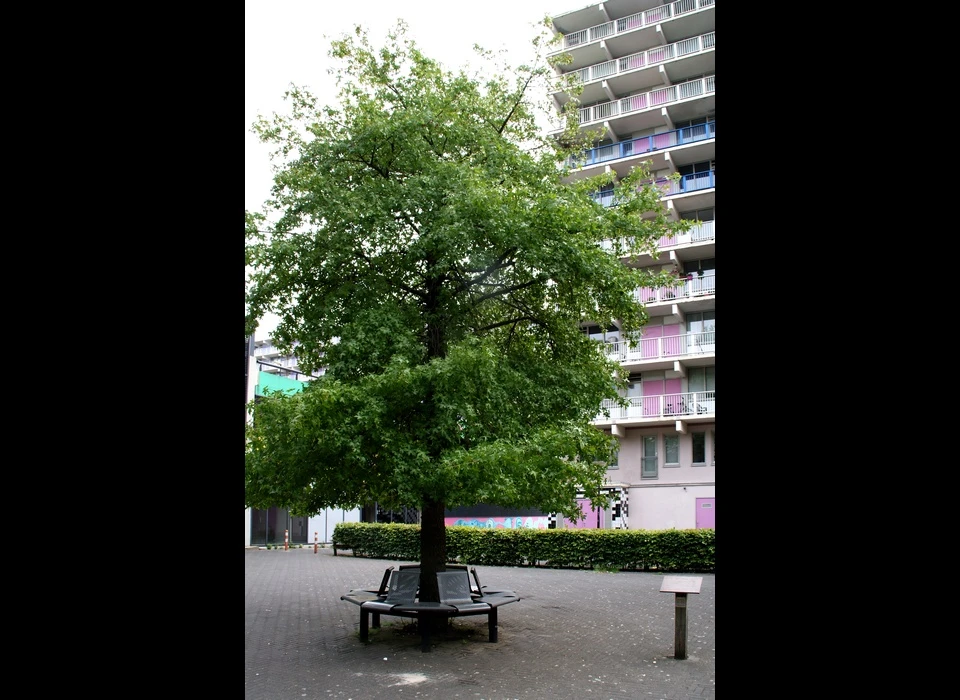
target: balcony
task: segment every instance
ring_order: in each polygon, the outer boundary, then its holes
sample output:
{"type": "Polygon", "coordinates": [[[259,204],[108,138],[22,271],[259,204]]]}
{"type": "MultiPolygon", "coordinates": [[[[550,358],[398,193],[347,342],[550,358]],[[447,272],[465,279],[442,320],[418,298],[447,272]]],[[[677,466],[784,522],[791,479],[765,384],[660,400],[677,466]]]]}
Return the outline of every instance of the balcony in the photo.
{"type": "MultiPolygon", "coordinates": [[[[680,82],[692,76],[713,73],[715,69],[715,31],[663,46],[659,46],[623,57],[592,65],[573,72],[583,85],[583,92],[577,99],[586,104],[600,101],[612,94],[629,94],[658,85],[680,82]]],[[[559,92],[554,96],[562,106],[570,98],[565,93],[559,92]]]]}
{"type": "MultiPolygon", "coordinates": [[[[662,111],[670,106],[670,119],[677,120],[691,118],[715,111],[715,74],[637,94],[616,100],[579,108],[578,119],[581,127],[589,127],[616,119],[615,133],[631,133],[660,126],[667,122],[662,111]]],[[[562,133],[561,128],[553,133],[562,133]]]]}
{"type": "MultiPolygon", "coordinates": [[[[568,68],[575,70],[604,61],[612,56],[622,56],[635,51],[639,47],[646,48],[706,33],[715,28],[714,0],[678,0],[678,1],[584,28],[584,23],[598,15],[596,5],[554,17],[553,24],[556,31],[564,35],[562,47],[553,54],[569,53],[574,61],[568,68]]],[[[606,6],[606,10],[613,12],[617,11],[606,6]]]]}
{"type": "Polygon", "coordinates": [[[627,397],[628,407],[619,406],[614,400],[604,400],[601,409],[593,423],[599,427],[608,426],[614,423],[639,425],[661,423],[665,421],[708,422],[715,422],[715,390],[677,393],[639,397],[635,396],[627,397]]]}
{"type": "MultiPolygon", "coordinates": [[[[696,221],[687,232],[660,237],[657,246],[658,251],[679,251],[670,258],[684,259],[709,258],[715,257],[715,221],[696,221]]],[[[651,265],[657,262],[649,253],[637,253],[635,262],[637,266],[651,265]]],[[[609,239],[601,242],[600,247],[604,250],[610,251],[614,250],[613,242],[609,239]]],[[[621,248],[627,248],[630,242],[626,239],[621,239],[621,248]]]]}
{"type": "Polygon", "coordinates": [[[569,168],[579,168],[573,179],[599,174],[607,164],[623,178],[640,160],[651,161],[650,170],[655,171],[680,164],[715,159],[716,121],[706,123],[636,138],[587,150],[579,158],[571,157],[565,162],[569,168]]]}
{"type": "MultiPolygon", "coordinates": [[[[715,168],[711,170],[693,173],[681,176],[677,181],[667,178],[660,178],[654,181],[655,185],[659,187],[663,193],[663,199],[699,192],[715,190],[715,168]]],[[[592,194],[591,198],[602,206],[607,207],[616,205],[614,192],[610,190],[592,194]]],[[[688,205],[684,210],[714,206],[713,197],[703,197],[690,201],[688,205]]]]}
{"type": "Polygon", "coordinates": [[[634,299],[639,302],[648,305],[667,303],[673,304],[715,296],[715,272],[708,272],[701,275],[692,275],[685,279],[679,280],[677,284],[661,288],[653,288],[647,287],[639,288],[634,291],[634,299]]]}
{"type": "Polygon", "coordinates": [[[640,338],[631,344],[625,340],[603,343],[604,354],[610,359],[618,362],[624,367],[639,365],[645,370],[673,369],[676,361],[686,366],[705,366],[715,364],[715,330],[660,337],[640,338]]]}

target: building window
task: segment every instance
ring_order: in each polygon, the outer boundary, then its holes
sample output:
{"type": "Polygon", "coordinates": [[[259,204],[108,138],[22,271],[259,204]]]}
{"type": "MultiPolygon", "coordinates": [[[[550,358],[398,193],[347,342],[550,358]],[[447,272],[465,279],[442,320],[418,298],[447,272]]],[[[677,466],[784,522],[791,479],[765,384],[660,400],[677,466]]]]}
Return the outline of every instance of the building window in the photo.
{"type": "Polygon", "coordinates": [[[715,366],[708,366],[706,367],[692,368],[688,369],[688,391],[693,392],[715,392],[715,366]]]}
{"type": "Polygon", "coordinates": [[[664,435],[665,451],[665,462],[666,466],[679,466],[679,435],[664,435]]]}
{"type": "Polygon", "coordinates": [[[701,173],[708,173],[711,171],[715,170],[715,163],[714,159],[709,161],[703,161],[687,165],[682,165],[677,168],[681,176],[692,176],[701,173]]]}
{"type": "Polygon", "coordinates": [[[703,222],[715,220],[715,208],[711,207],[702,209],[694,210],[680,214],[681,220],[694,220],[703,222]]]}
{"type": "Polygon", "coordinates": [[[709,311],[688,313],[686,317],[687,329],[687,333],[711,333],[715,332],[715,310],[707,310],[709,311]]]}
{"type": "Polygon", "coordinates": [[[715,113],[709,113],[705,116],[694,118],[688,120],[676,121],[674,125],[676,129],[686,128],[697,125],[700,125],[715,121],[715,113]]]}
{"type": "Polygon", "coordinates": [[[619,468],[618,462],[619,460],[619,449],[617,449],[612,458],[611,462],[609,463],[607,468],[610,470],[615,470],[619,468]]]}
{"type": "Polygon", "coordinates": [[[658,478],[657,435],[643,436],[643,450],[641,478],[646,479],[658,478]]]}
{"type": "Polygon", "coordinates": [[[715,262],[715,258],[710,258],[706,259],[702,259],[683,262],[682,272],[684,276],[693,276],[702,277],[706,274],[716,275],[715,262]]]}
{"type": "Polygon", "coordinates": [[[693,464],[698,464],[702,465],[706,463],[706,432],[695,432],[691,434],[693,449],[693,464]]]}

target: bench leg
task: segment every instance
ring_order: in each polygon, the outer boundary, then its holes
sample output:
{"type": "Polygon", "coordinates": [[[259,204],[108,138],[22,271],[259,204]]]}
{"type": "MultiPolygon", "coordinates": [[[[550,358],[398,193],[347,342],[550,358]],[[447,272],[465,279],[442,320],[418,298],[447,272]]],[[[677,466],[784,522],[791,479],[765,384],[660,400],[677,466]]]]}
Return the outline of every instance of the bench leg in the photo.
{"type": "Polygon", "coordinates": [[[431,651],[430,630],[430,619],[419,618],[418,622],[421,633],[421,650],[423,653],[431,651]]]}
{"type": "Polygon", "coordinates": [[[488,620],[489,642],[494,643],[498,642],[498,633],[497,629],[498,625],[497,617],[498,609],[495,607],[490,610],[488,614],[488,620]]]}
{"type": "Polygon", "coordinates": [[[360,615],[360,640],[367,643],[369,635],[369,614],[367,611],[361,610],[360,615]]]}
{"type": "Polygon", "coordinates": [[[373,628],[378,629],[381,627],[380,618],[380,613],[376,612],[372,612],[372,622],[371,624],[373,628]]]}

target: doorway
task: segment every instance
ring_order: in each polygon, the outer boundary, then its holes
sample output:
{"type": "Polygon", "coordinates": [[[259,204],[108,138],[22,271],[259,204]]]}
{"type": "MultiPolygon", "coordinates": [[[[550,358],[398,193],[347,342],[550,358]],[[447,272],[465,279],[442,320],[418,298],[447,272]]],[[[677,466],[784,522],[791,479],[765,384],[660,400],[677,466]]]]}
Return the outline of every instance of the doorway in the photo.
{"type": "Polygon", "coordinates": [[[590,499],[577,499],[577,503],[581,511],[586,515],[586,519],[575,522],[569,519],[564,518],[564,527],[570,529],[602,529],[604,521],[604,509],[600,508],[594,508],[590,499]]]}
{"type": "Polygon", "coordinates": [[[251,509],[250,545],[283,545],[285,532],[289,529],[289,543],[308,544],[308,519],[302,516],[292,517],[286,509],[273,507],[265,510],[251,509]]]}
{"type": "Polygon", "coordinates": [[[696,529],[715,529],[715,497],[709,498],[696,498],[696,529]]]}

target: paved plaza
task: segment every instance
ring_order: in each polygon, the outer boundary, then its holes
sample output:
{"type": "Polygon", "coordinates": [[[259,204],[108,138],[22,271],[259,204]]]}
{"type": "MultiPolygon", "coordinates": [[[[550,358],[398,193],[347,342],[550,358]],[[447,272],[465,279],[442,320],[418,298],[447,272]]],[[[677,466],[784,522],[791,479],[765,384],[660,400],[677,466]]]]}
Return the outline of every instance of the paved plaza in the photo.
{"type": "Polygon", "coordinates": [[[424,653],[408,619],[383,616],[381,630],[372,630],[369,644],[359,642],[359,607],[339,598],[350,589],[377,587],[386,567],[414,562],[362,558],[308,545],[301,549],[277,550],[245,549],[245,700],[264,700],[418,698],[490,700],[563,700],[602,699],[715,700],[715,574],[675,574],[702,578],[700,593],[687,595],[686,659],[675,659],[675,595],[659,592],[665,575],[647,572],[604,572],[587,570],[476,566],[482,585],[515,590],[522,600],[499,609],[498,643],[487,642],[487,616],[454,618],[447,637],[435,636],[431,653],[424,653]]]}

